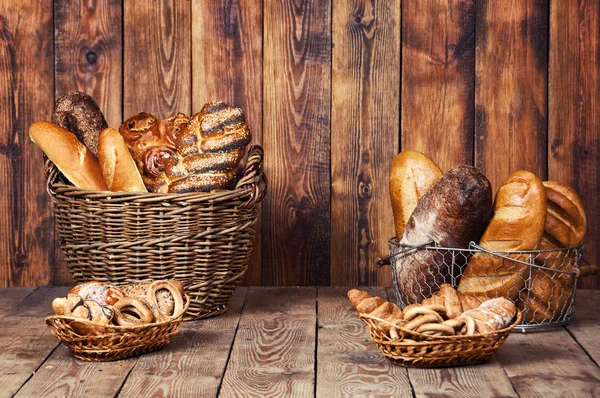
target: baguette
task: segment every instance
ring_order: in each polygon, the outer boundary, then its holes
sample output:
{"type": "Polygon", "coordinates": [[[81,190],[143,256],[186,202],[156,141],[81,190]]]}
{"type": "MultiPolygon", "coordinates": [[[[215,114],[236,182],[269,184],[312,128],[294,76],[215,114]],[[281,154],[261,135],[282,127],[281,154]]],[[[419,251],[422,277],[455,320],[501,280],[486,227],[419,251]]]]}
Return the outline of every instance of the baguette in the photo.
{"type": "MultiPolygon", "coordinates": [[[[541,180],[528,171],[517,171],[507,178],[499,189],[495,199],[494,214],[480,241],[480,246],[490,251],[516,251],[533,250],[539,243],[543,234],[546,217],[546,196],[541,180]]],[[[476,253],[470,259],[458,286],[458,290],[466,296],[471,296],[482,302],[493,297],[505,297],[515,301],[525,284],[528,268],[522,264],[484,253],[476,253]]],[[[526,261],[526,256],[512,253],[511,257],[526,261]]]]}
{"type": "Polygon", "coordinates": [[[389,182],[389,188],[395,224],[396,236],[399,241],[402,237],[406,224],[420,199],[425,193],[443,174],[439,167],[429,158],[425,155],[419,152],[411,150],[405,150],[396,156],[390,169],[389,182]]]}
{"type": "Polygon", "coordinates": [[[63,128],[50,122],[42,121],[33,123],[30,127],[29,132],[30,137],[34,143],[39,146],[48,157],[71,183],[78,188],[103,191],[107,190],[106,186],[102,177],[102,172],[97,160],[84,144],[80,142],[74,134],[63,128]]]}
{"type": "Polygon", "coordinates": [[[132,157],[122,137],[117,130],[110,128],[106,128],[100,133],[98,145],[98,158],[104,180],[108,189],[112,191],[139,192],[147,192],[143,181],[135,162],[132,157]]]}

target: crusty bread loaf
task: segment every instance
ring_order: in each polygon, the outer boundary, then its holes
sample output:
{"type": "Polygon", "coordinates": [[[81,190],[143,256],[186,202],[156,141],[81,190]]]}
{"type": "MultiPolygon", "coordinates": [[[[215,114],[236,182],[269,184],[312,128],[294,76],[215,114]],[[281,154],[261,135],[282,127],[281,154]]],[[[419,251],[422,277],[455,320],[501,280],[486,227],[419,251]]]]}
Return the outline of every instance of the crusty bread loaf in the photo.
{"type": "Polygon", "coordinates": [[[40,121],[32,124],[29,130],[29,134],[32,141],[38,145],[68,180],[77,187],[85,189],[105,191],[107,189],[103,179],[101,169],[97,160],[84,144],[80,142],[74,134],[63,128],[50,122],[40,121]]]}
{"type": "MultiPolygon", "coordinates": [[[[533,250],[538,244],[543,234],[546,215],[546,197],[541,180],[528,171],[517,171],[507,178],[497,192],[494,207],[494,214],[480,241],[480,245],[485,249],[493,251],[514,251],[533,250]]],[[[514,301],[523,287],[527,277],[528,267],[522,264],[484,253],[476,253],[471,258],[461,278],[458,289],[466,296],[470,295],[476,298],[481,302],[494,297],[507,297],[514,301]]],[[[515,254],[511,257],[526,261],[528,257],[515,254]]]]}
{"type": "MultiPolygon", "coordinates": [[[[552,181],[543,182],[547,198],[547,215],[543,235],[537,247],[541,250],[553,250],[581,245],[586,229],[586,218],[582,201],[574,190],[566,184],[552,181]]],[[[528,322],[540,322],[556,320],[561,316],[572,298],[572,289],[575,283],[575,278],[569,273],[560,273],[537,269],[532,269],[531,289],[522,291],[517,306],[521,309],[528,308],[523,319],[528,322]]],[[[575,262],[575,253],[558,252],[542,252],[536,259],[536,264],[562,271],[569,271],[575,262]]]]}
{"type": "MultiPolygon", "coordinates": [[[[446,173],[426,192],[418,203],[407,224],[400,243],[406,245],[416,246],[431,241],[436,241],[440,247],[467,248],[470,241],[478,241],[492,213],[492,200],[491,185],[484,175],[471,166],[457,166],[446,173]]],[[[452,269],[453,259],[450,252],[417,250],[399,259],[401,266],[396,267],[398,287],[405,300],[410,303],[420,302],[437,290],[442,283],[450,281],[452,274],[458,274],[457,270],[452,269]]],[[[455,266],[461,266],[458,262],[454,261],[455,266]]]]}
{"type": "Polygon", "coordinates": [[[120,133],[116,130],[112,128],[107,128],[100,133],[98,145],[98,158],[102,171],[103,178],[107,187],[111,191],[140,192],[147,192],[143,181],[135,162],[132,157],[120,133]]]}
{"type": "Polygon", "coordinates": [[[395,224],[396,236],[399,241],[402,237],[406,224],[417,204],[419,200],[424,194],[443,174],[439,167],[429,158],[425,155],[419,152],[411,150],[406,150],[398,154],[393,161],[390,169],[389,182],[389,188],[395,224]]]}
{"type": "Polygon", "coordinates": [[[515,305],[510,301],[501,297],[488,300],[484,302],[477,308],[465,311],[461,316],[470,316],[475,322],[476,328],[478,333],[487,333],[506,328],[510,325],[517,312],[515,305]]]}

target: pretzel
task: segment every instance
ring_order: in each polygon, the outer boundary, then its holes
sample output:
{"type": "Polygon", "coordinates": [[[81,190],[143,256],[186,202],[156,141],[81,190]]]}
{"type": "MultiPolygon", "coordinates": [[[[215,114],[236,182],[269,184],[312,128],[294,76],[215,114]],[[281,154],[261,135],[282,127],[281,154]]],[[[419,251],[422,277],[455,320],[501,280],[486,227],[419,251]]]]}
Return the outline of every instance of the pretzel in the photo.
{"type": "Polygon", "coordinates": [[[141,300],[136,298],[127,297],[120,300],[112,306],[115,312],[114,320],[118,325],[125,326],[134,326],[147,323],[151,323],[154,319],[152,312],[148,305],[141,300]]]}

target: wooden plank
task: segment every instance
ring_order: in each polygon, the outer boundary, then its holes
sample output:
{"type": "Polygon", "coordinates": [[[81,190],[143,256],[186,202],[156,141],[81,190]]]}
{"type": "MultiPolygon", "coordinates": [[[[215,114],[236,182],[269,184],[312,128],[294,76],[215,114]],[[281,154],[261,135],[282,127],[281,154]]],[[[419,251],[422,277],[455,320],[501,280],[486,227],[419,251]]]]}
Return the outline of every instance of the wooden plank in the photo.
{"type": "MultiPolygon", "coordinates": [[[[91,95],[98,104],[110,126],[118,128],[122,119],[122,2],[117,0],[84,2],[76,2],[59,0],[54,2],[55,74],[55,92],[56,96],[69,91],[80,91],[91,95]]],[[[72,285],[73,282],[57,241],[56,246],[54,277],[54,283],[58,285],[72,285]]]]}
{"type": "Polygon", "coordinates": [[[199,321],[184,323],[179,334],[173,342],[164,350],[141,357],[128,378],[119,396],[124,397],[175,396],[180,397],[217,396],[218,389],[228,360],[228,356],[232,346],[246,294],[246,288],[238,288],[230,303],[229,311],[223,315],[199,321]]]}
{"type": "Polygon", "coordinates": [[[590,357],[594,360],[596,364],[600,364],[600,343],[598,340],[598,333],[600,329],[600,314],[597,309],[600,305],[600,291],[584,290],[578,290],[576,293],[576,303],[574,317],[572,321],[566,328],[574,338],[590,357]]]}
{"type": "Polygon", "coordinates": [[[397,50],[400,45],[400,0],[388,2],[337,2],[333,12],[332,103],[331,116],[331,164],[332,172],[331,195],[331,236],[336,238],[331,240],[331,284],[336,286],[375,285],[389,285],[392,274],[379,270],[374,264],[374,260],[388,252],[387,240],[395,234],[388,188],[389,168],[399,148],[399,115],[400,55],[397,50]]]}
{"type": "Polygon", "coordinates": [[[475,81],[475,2],[471,0],[426,0],[417,2],[406,1],[402,3],[402,98],[401,103],[402,149],[410,149],[419,151],[429,156],[445,171],[459,164],[473,164],[474,103],[475,81]]]}
{"type": "Polygon", "coordinates": [[[14,288],[6,288],[0,289],[0,318],[9,315],[13,315],[14,308],[20,301],[24,299],[32,293],[36,289],[32,287],[16,287],[14,288]]]}
{"type": "MultiPolygon", "coordinates": [[[[341,287],[324,288],[318,288],[318,327],[316,396],[323,397],[362,396],[411,396],[412,392],[406,369],[392,364],[381,353],[374,342],[370,338],[368,330],[361,321],[346,294],[349,288],[341,287]]],[[[386,292],[384,288],[367,288],[371,295],[386,298],[386,292]]]]}
{"type": "Polygon", "coordinates": [[[133,0],[124,2],[123,8],[124,22],[124,87],[124,112],[123,117],[127,118],[141,111],[149,112],[161,119],[178,112],[191,113],[191,107],[191,36],[191,12],[189,0],[133,0]]]}
{"type": "Polygon", "coordinates": [[[38,289],[24,300],[15,305],[12,315],[5,316],[2,320],[2,328],[0,328],[0,386],[0,397],[12,396],[39,367],[52,351],[58,346],[59,342],[56,338],[52,336],[44,321],[44,316],[52,314],[51,301],[56,297],[66,295],[69,289],[44,287],[38,289]]]}
{"type": "MultiPolygon", "coordinates": [[[[232,0],[217,2],[210,0],[192,0],[192,75],[192,112],[198,112],[206,102],[216,99],[241,107],[244,112],[252,134],[252,144],[262,144],[262,31],[263,9],[261,0],[242,1],[232,0]]],[[[261,253],[260,222],[256,225],[257,233],[249,266],[244,279],[244,284],[253,285],[261,285],[261,253]]]]}
{"type": "Polygon", "coordinates": [[[308,396],[314,393],[316,309],[316,288],[250,288],[248,294],[227,368],[220,391],[219,397],[255,397],[308,396]]]}
{"type": "Polygon", "coordinates": [[[264,34],[263,139],[266,156],[265,171],[269,179],[269,189],[263,204],[261,281],[267,285],[329,285],[330,237],[330,81],[331,58],[330,1],[296,3],[292,0],[264,2],[264,34]]]}
{"type": "MultiPolygon", "coordinates": [[[[588,230],[584,242],[586,246],[585,257],[593,263],[598,264],[600,260],[600,225],[594,221],[600,219],[600,212],[597,199],[600,188],[600,171],[599,167],[600,149],[598,138],[600,125],[600,0],[591,1],[563,1],[551,2],[550,13],[550,42],[548,131],[548,179],[570,184],[581,196],[587,214],[588,230]]],[[[586,288],[600,288],[600,276],[590,276],[582,280],[581,287],[586,288]]]]}
{"type": "MultiPolygon", "coordinates": [[[[518,397],[509,379],[497,359],[493,358],[489,362],[479,365],[444,368],[440,369],[434,368],[425,369],[415,368],[409,368],[408,373],[415,397],[453,397],[457,396],[466,397],[518,397]]],[[[395,301],[393,288],[388,288],[387,292],[390,301],[395,301]]]]}
{"type": "Polygon", "coordinates": [[[596,397],[600,395],[600,370],[563,328],[558,328],[548,332],[524,334],[515,333],[511,334],[499,351],[497,356],[519,396],[559,396],[596,397]]]}
{"type": "Polygon", "coordinates": [[[53,103],[53,87],[54,83],[53,58],[52,2],[33,2],[5,1],[0,4],[0,112],[0,184],[4,193],[0,198],[0,287],[46,285],[52,282],[54,239],[53,225],[48,196],[45,190],[44,166],[41,152],[28,137],[29,125],[38,120],[49,119],[53,103]]]}
{"type": "Polygon", "coordinates": [[[531,171],[544,180],[547,170],[546,128],[547,124],[547,84],[548,0],[526,0],[490,1],[477,1],[476,30],[476,60],[475,165],[485,173],[495,191],[511,173],[523,169],[531,171]]]}

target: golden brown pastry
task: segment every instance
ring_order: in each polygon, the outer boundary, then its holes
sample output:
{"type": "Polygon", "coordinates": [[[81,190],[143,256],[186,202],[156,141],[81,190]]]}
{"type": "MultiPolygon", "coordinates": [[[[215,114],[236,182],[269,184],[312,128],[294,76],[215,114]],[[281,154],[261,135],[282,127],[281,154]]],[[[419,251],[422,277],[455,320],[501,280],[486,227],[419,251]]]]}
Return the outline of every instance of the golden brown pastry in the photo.
{"type": "Polygon", "coordinates": [[[114,192],[118,191],[131,192],[147,192],[145,186],[135,162],[132,157],[121,135],[114,129],[108,128],[103,130],[100,134],[98,146],[98,159],[102,172],[103,178],[109,190],[114,192]]]}
{"type": "Polygon", "coordinates": [[[171,192],[183,192],[208,191],[227,188],[233,181],[239,164],[244,154],[245,148],[251,139],[250,131],[246,123],[244,115],[240,108],[230,106],[220,101],[216,101],[207,104],[196,114],[192,117],[188,126],[176,134],[176,154],[166,161],[164,169],[160,174],[152,188],[154,192],[164,193],[171,192]]]}
{"type": "MultiPolygon", "coordinates": [[[[547,181],[543,183],[547,198],[547,215],[543,235],[536,249],[551,250],[579,246],[583,241],[586,229],[586,217],[582,201],[574,190],[567,185],[559,182],[547,181]]],[[[569,273],[558,273],[532,268],[531,281],[531,289],[522,291],[517,305],[519,309],[523,310],[527,307],[524,317],[525,322],[533,321],[538,323],[555,320],[564,314],[565,310],[572,299],[572,289],[575,283],[575,278],[569,273]]],[[[570,257],[566,257],[566,252],[542,252],[535,260],[537,264],[558,270],[569,271],[575,262],[575,253],[571,252],[570,257]]]]}
{"type": "Polygon", "coordinates": [[[405,150],[396,156],[392,163],[389,176],[389,188],[395,224],[396,235],[398,242],[402,237],[406,224],[417,204],[419,200],[424,194],[443,174],[439,167],[429,158],[425,155],[419,152],[411,150],[405,150]]]}
{"type": "Polygon", "coordinates": [[[176,280],[171,279],[164,281],[154,281],[143,282],[122,286],[121,288],[125,296],[142,300],[151,310],[155,318],[160,321],[168,319],[179,313],[183,308],[184,289],[182,283],[176,280]]]}
{"type": "Polygon", "coordinates": [[[101,111],[96,103],[91,96],[81,92],[71,92],[62,94],[56,99],[52,114],[52,122],[74,134],[80,142],[82,142],[94,156],[98,156],[98,141],[100,132],[104,129],[108,127],[105,119],[101,111]]]}
{"type": "Polygon", "coordinates": [[[121,299],[125,297],[124,292],[114,284],[106,282],[92,281],[80,284],[71,289],[68,295],[77,295],[86,300],[93,300],[102,305],[106,305],[111,306],[121,299]]]}
{"type": "Polygon", "coordinates": [[[74,134],[56,124],[44,121],[34,122],[30,127],[29,132],[31,140],[42,149],[45,154],[56,166],[61,172],[74,186],[85,189],[104,191],[107,189],[102,176],[102,172],[99,163],[95,157],[77,138],[74,134]]]}
{"type": "Polygon", "coordinates": [[[118,301],[113,307],[115,313],[114,317],[115,323],[121,326],[135,326],[153,322],[155,318],[149,305],[144,300],[130,297],[126,297],[118,301]]]}
{"type": "Polygon", "coordinates": [[[504,298],[495,298],[483,302],[478,308],[466,311],[461,315],[471,317],[475,322],[477,332],[482,333],[487,333],[502,329],[510,325],[516,314],[517,310],[513,302],[504,298]]]}
{"type": "MultiPolygon", "coordinates": [[[[480,241],[480,246],[490,251],[512,251],[533,250],[541,240],[546,218],[546,195],[541,181],[533,174],[527,171],[517,171],[507,178],[499,189],[495,199],[494,214],[485,231],[480,241]]],[[[484,253],[476,253],[470,259],[459,282],[458,290],[466,296],[471,296],[482,302],[490,298],[499,297],[505,297],[514,301],[524,287],[527,277],[528,267],[522,264],[484,253]]],[[[521,255],[521,260],[527,259],[521,255]]],[[[517,254],[512,256],[517,259],[517,254]]]]}
{"type": "Polygon", "coordinates": [[[57,315],[61,315],[84,319],[96,323],[107,325],[113,320],[114,312],[110,306],[102,305],[94,300],[85,300],[80,296],[76,294],[69,294],[67,297],[54,299],[52,303],[52,308],[57,315]]]}

